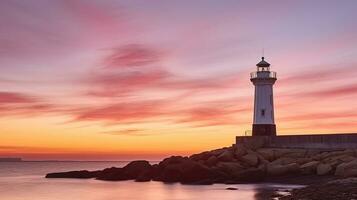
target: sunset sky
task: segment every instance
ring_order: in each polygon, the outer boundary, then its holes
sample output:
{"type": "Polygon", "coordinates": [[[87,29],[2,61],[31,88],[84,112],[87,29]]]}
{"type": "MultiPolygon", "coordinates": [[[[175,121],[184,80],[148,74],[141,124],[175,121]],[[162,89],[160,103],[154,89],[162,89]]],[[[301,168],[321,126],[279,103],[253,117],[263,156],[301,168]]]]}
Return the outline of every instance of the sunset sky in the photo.
{"type": "Polygon", "coordinates": [[[256,70],[255,64],[259,61],[264,47],[266,60],[271,63],[271,70],[278,72],[278,79],[274,87],[275,97],[275,114],[278,134],[344,133],[357,131],[357,0],[297,0],[293,1],[183,0],[94,0],[1,0],[0,7],[0,157],[18,156],[28,160],[56,159],[63,160],[102,160],[157,159],[170,155],[184,155],[231,145],[237,135],[244,135],[245,130],[251,130],[254,88],[249,79],[249,72],[256,70]]]}

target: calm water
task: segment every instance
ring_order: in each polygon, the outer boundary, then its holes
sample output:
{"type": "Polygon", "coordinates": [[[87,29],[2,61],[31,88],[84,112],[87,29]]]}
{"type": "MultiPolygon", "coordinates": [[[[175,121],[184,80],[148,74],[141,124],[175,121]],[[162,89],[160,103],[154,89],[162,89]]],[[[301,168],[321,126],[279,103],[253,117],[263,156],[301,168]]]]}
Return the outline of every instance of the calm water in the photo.
{"type": "Polygon", "coordinates": [[[249,184],[229,185],[219,184],[204,186],[198,186],[175,184],[166,184],[159,182],[149,182],[139,183],[131,181],[112,182],[108,182],[89,179],[88,180],[70,179],[45,179],[44,175],[49,172],[64,171],[86,169],[90,170],[101,169],[113,166],[122,166],[126,164],[125,162],[0,162],[0,200],[111,200],[115,199],[120,200],[214,200],[248,200],[259,199],[260,190],[273,187],[284,188],[293,188],[299,186],[289,186],[269,184],[249,184]],[[235,187],[240,190],[226,190],[227,187],[235,187]]]}

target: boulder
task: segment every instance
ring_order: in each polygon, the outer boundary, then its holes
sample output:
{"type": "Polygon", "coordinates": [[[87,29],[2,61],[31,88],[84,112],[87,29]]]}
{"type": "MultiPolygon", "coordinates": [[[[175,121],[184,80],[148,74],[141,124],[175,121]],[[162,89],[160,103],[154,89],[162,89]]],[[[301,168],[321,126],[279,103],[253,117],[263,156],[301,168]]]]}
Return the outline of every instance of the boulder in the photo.
{"type": "Polygon", "coordinates": [[[288,171],[288,173],[293,174],[299,173],[300,171],[300,165],[296,163],[291,163],[286,165],[285,165],[288,171]]]}
{"type": "Polygon", "coordinates": [[[165,182],[178,182],[182,179],[181,178],[180,164],[171,164],[166,166],[162,169],[161,170],[157,177],[154,178],[154,180],[165,182]]]}
{"type": "Polygon", "coordinates": [[[180,166],[180,174],[181,172],[180,182],[183,183],[203,184],[207,184],[213,181],[209,181],[212,179],[212,174],[209,168],[199,163],[190,160],[184,161],[180,166]]]}
{"type": "Polygon", "coordinates": [[[297,173],[299,170],[299,165],[296,163],[291,163],[286,165],[276,164],[271,164],[267,165],[267,174],[270,176],[280,176],[288,174],[297,173]]]}
{"type": "Polygon", "coordinates": [[[152,168],[151,164],[147,161],[143,160],[139,160],[137,161],[133,161],[128,164],[124,167],[123,166],[124,175],[128,177],[128,179],[135,179],[140,175],[144,173],[146,173],[150,172],[152,168]]]}
{"type": "Polygon", "coordinates": [[[357,159],[354,160],[347,163],[343,163],[337,166],[336,168],[335,175],[345,177],[352,177],[357,176],[357,159]]]}
{"type": "Polygon", "coordinates": [[[261,155],[256,153],[256,155],[258,158],[258,162],[261,166],[263,164],[266,165],[268,164],[271,163],[262,156],[261,155]]]}
{"type": "Polygon", "coordinates": [[[302,165],[309,162],[314,161],[310,158],[306,157],[302,158],[297,158],[295,159],[296,163],[299,163],[297,164],[302,165]]]}
{"type": "Polygon", "coordinates": [[[284,155],[285,157],[296,158],[301,158],[305,157],[305,156],[307,152],[307,150],[305,149],[291,149],[291,150],[286,152],[284,155]]]}
{"type": "Polygon", "coordinates": [[[267,165],[267,174],[270,176],[277,176],[284,175],[287,171],[285,167],[283,165],[279,164],[271,164],[267,165]]]}
{"type": "Polygon", "coordinates": [[[151,173],[152,167],[148,161],[140,160],[138,161],[133,161],[126,165],[125,167],[121,168],[116,168],[114,167],[105,169],[99,173],[97,179],[100,180],[109,180],[113,181],[118,180],[127,180],[138,179],[138,181],[143,181],[149,179],[153,178],[152,177],[151,173]]]}
{"type": "Polygon", "coordinates": [[[188,157],[176,156],[172,156],[168,158],[166,158],[159,163],[159,167],[162,168],[168,165],[181,163],[186,160],[188,159],[188,157]]]}
{"type": "Polygon", "coordinates": [[[191,159],[197,161],[202,160],[206,160],[210,158],[213,154],[211,152],[207,151],[205,152],[203,152],[198,154],[194,154],[189,157],[191,159]]]}
{"type": "Polygon", "coordinates": [[[276,159],[281,158],[279,157],[284,157],[285,155],[292,154],[294,152],[299,151],[299,149],[282,148],[281,148],[275,148],[274,151],[274,155],[276,159]]]}
{"type": "Polygon", "coordinates": [[[46,178],[74,178],[83,179],[94,178],[98,175],[99,171],[93,171],[93,172],[85,170],[80,170],[82,171],[74,171],[66,172],[50,173],[46,175],[46,178]]]}
{"type": "Polygon", "coordinates": [[[234,149],[234,156],[237,158],[241,158],[243,156],[247,154],[247,149],[242,145],[236,145],[234,149]]]}
{"type": "Polygon", "coordinates": [[[297,161],[297,159],[288,157],[282,157],[280,158],[279,158],[271,162],[272,164],[276,164],[285,165],[292,163],[296,163],[297,161]]]}
{"type": "Polygon", "coordinates": [[[262,149],[258,149],[256,152],[266,159],[266,160],[271,161],[273,161],[275,158],[274,150],[273,149],[265,148],[260,148],[262,149]]]}
{"type": "Polygon", "coordinates": [[[312,157],[316,155],[320,155],[318,154],[323,153],[323,151],[318,149],[308,149],[305,155],[305,157],[312,157]]]}
{"type": "Polygon", "coordinates": [[[255,153],[251,152],[246,155],[240,158],[240,160],[244,162],[245,163],[246,163],[251,166],[255,166],[257,165],[259,161],[258,157],[255,153]]]}
{"type": "Polygon", "coordinates": [[[211,157],[205,161],[205,164],[208,166],[212,166],[216,165],[216,164],[218,161],[217,157],[213,155],[211,157]]]}
{"type": "Polygon", "coordinates": [[[317,173],[317,175],[326,175],[330,173],[331,171],[332,173],[332,169],[333,169],[331,165],[322,163],[321,163],[319,164],[318,164],[316,169],[317,173]]]}
{"type": "Polygon", "coordinates": [[[196,161],[189,159],[179,159],[175,158],[176,162],[172,162],[166,161],[165,165],[163,164],[159,165],[159,166],[161,170],[159,174],[153,179],[165,182],[179,182],[187,184],[206,184],[210,183],[212,178],[212,174],[210,169],[204,165],[196,161]]]}
{"type": "Polygon", "coordinates": [[[240,182],[259,182],[264,180],[266,176],[266,172],[264,168],[263,168],[257,167],[259,168],[251,168],[237,172],[234,176],[234,180],[240,182]]]}
{"type": "Polygon", "coordinates": [[[122,168],[110,167],[112,168],[107,168],[101,171],[97,177],[96,178],[96,179],[101,180],[113,180],[111,181],[118,180],[128,180],[123,174],[123,170],[122,168]]]}
{"type": "Polygon", "coordinates": [[[228,149],[223,152],[217,157],[219,161],[228,161],[228,162],[233,160],[234,156],[233,158],[233,154],[231,150],[232,149],[228,149]]]}
{"type": "Polygon", "coordinates": [[[355,156],[355,152],[352,150],[343,150],[345,151],[339,150],[341,151],[336,151],[324,152],[320,154],[321,158],[324,159],[333,157],[342,156],[355,156]]]}
{"type": "Polygon", "coordinates": [[[217,166],[217,170],[221,171],[229,175],[231,175],[240,171],[244,169],[242,165],[241,165],[237,162],[220,162],[215,166],[217,166]]]}
{"type": "Polygon", "coordinates": [[[153,176],[153,171],[151,170],[147,170],[149,171],[145,171],[139,174],[135,179],[136,182],[146,182],[151,181],[154,175],[153,176]]]}
{"type": "Polygon", "coordinates": [[[217,149],[210,151],[211,154],[217,156],[223,153],[224,151],[232,149],[231,147],[227,147],[223,148],[217,149]]]}
{"type": "Polygon", "coordinates": [[[350,155],[342,154],[339,155],[328,156],[321,161],[325,162],[332,163],[336,162],[339,163],[345,162],[349,162],[357,158],[350,155]]]}
{"type": "Polygon", "coordinates": [[[306,163],[300,166],[300,170],[302,174],[315,174],[317,166],[320,162],[318,161],[312,161],[307,163],[306,163]]]}

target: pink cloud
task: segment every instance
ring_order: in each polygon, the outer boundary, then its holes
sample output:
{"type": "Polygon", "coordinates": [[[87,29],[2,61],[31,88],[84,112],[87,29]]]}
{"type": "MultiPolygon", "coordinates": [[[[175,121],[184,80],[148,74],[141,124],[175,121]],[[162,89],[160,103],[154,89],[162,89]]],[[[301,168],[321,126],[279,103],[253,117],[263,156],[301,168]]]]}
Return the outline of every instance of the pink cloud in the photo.
{"type": "Polygon", "coordinates": [[[232,115],[234,113],[230,110],[224,109],[217,107],[196,107],[198,108],[193,108],[186,111],[187,112],[182,112],[184,118],[177,121],[179,123],[190,123],[197,124],[200,126],[210,126],[223,125],[227,125],[236,124],[237,122],[232,115]]]}
{"type": "Polygon", "coordinates": [[[323,98],[327,98],[341,96],[356,95],[357,93],[357,85],[353,84],[354,85],[347,85],[339,87],[335,87],[328,89],[323,89],[318,91],[310,92],[305,93],[304,96],[311,97],[323,98]]]}
{"type": "Polygon", "coordinates": [[[34,97],[29,96],[24,94],[12,92],[0,92],[0,104],[4,104],[19,103],[33,103],[35,102],[34,97]]]}
{"type": "Polygon", "coordinates": [[[0,116],[4,117],[13,116],[35,116],[47,114],[55,114],[62,113],[69,108],[65,106],[55,105],[47,102],[40,98],[39,97],[27,94],[15,92],[0,92],[0,116]]]}
{"type": "Polygon", "coordinates": [[[178,75],[170,71],[164,66],[162,66],[162,60],[165,59],[165,51],[145,45],[132,44],[119,47],[111,54],[103,58],[103,62],[106,68],[98,67],[88,76],[84,78],[84,82],[88,83],[89,91],[85,92],[87,95],[99,97],[125,96],[144,91],[158,90],[163,92],[168,91],[185,92],[194,91],[212,91],[233,88],[242,82],[238,78],[238,74],[221,74],[208,77],[194,78],[190,78],[178,75]]]}
{"type": "Polygon", "coordinates": [[[166,71],[157,69],[159,70],[136,71],[124,72],[112,72],[101,74],[94,74],[88,77],[88,81],[90,89],[86,93],[87,95],[99,97],[105,97],[122,96],[127,95],[154,87],[155,87],[161,83],[163,79],[165,79],[171,75],[166,71]]]}
{"type": "Polygon", "coordinates": [[[338,111],[320,112],[322,111],[314,113],[299,114],[293,115],[288,115],[280,117],[279,120],[286,121],[305,121],[316,120],[320,122],[324,120],[334,119],[341,118],[353,118],[357,117],[357,114],[354,112],[343,111],[345,112],[338,111]]]}
{"type": "Polygon", "coordinates": [[[120,123],[129,123],[146,121],[165,114],[165,107],[164,102],[160,101],[141,101],[139,102],[132,102],[112,104],[108,105],[89,108],[85,108],[73,113],[75,117],[75,121],[106,121],[120,123]]]}
{"type": "Polygon", "coordinates": [[[129,44],[131,45],[127,45],[117,48],[114,49],[112,54],[105,58],[104,63],[106,66],[115,68],[126,67],[147,66],[153,64],[157,64],[161,61],[162,57],[162,55],[157,51],[151,48],[149,48],[143,45],[133,44],[129,44]]]}

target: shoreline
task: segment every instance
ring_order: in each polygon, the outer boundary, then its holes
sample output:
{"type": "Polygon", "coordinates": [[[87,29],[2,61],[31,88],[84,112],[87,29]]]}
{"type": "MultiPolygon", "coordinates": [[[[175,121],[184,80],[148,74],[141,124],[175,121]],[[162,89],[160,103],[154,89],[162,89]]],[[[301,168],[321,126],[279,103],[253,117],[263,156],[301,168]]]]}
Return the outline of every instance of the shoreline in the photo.
{"type": "MultiPolygon", "coordinates": [[[[177,183],[195,185],[208,185],[217,183],[221,183],[229,185],[234,184],[259,184],[261,183],[298,185],[307,186],[300,189],[292,190],[290,196],[301,195],[298,191],[303,191],[318,185],[323,189],[336,187],[336,192],[341,190],[338,185],[328,184],[334,181],[351,177],[357,176],[357,149],[348,149],[334,150],[324,149],[268,148],[264,147],[259,144],[250,143],[246,145],[233,146],[195,154],[188,157],[176,156],[172,156],[164,159],[156,164],[150,164],[150,162],[144,160],[132,161],[125,166],[120,168],[116,167],[107,168],[102,170],[90,171],[84,170],[76,171],[48,173],[45,178],[63,178],[94,179],[106,181],[114,181],[133,180],[138,182],[159,181],[166,183],[177,183]]],[[[269,191],[271,195],[278,197],[278,188],[275,192],[269,191]]],[[[324,195],[324,192],[320,192],[319,195],[324,195]]],[[[338,194],[330,194],[335,197],[338,194]]],[[[349,186],[350,182],[345,184],[349,186]]]]}

